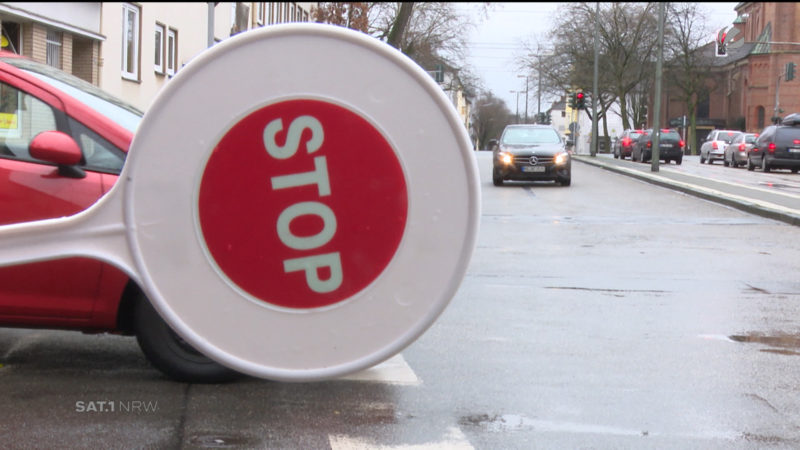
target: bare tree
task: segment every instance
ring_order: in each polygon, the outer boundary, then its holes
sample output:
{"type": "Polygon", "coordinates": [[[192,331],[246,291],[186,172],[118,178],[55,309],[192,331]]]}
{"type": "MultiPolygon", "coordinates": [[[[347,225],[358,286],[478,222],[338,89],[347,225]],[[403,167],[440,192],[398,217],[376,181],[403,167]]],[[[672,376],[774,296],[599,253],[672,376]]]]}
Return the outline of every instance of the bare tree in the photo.
{"type": "Polygon", "coordinates": [[[707,51],[708,26],[705,20],[706,15],[697,3],[669,3],[667,27],[665,30],[665,59],[666,77],[671,86],[677,89],[686,105],[689,123],[687,141],[691,146],[693,154],[697,154],[696,123],[698,104],[707,99],[710,92],[717,88],[714,78],[710,76],[714,56],[707,51]]]}
{"type": "Polygon", "coordinates": [[[472,133],[478,149],[488,149],[488,140],[500,138],[499,137],[506,125],[513,122],[511,112],[503,100],[496,97],[489,91],[484,91],[475,102],[472,120],[472,133]]]}
{"type": "MultiPolygon", "coordinates": [[[[600,49],[598,114],[607,137],[607,112],[615,102],[619,102],[623,128],[630,128],[637,122],[636,117],[640,116],[644,104],[641,100],[643,87],[649,85],[653,75],[651,62],[656,43],[654,9],[654,3],[618,3],[602,4],[597,17],[594,3],[570,3],[559,11],[549,35],[549,43],[526,44],[525,50],[528,54],[541,55],[539,47],[550,47],[549,56],[523,59],[524,63],[543,77],[543,89],[557,96],[579,89],[591,96],[591,92],[594,58],[594,40],[590,25],[598,19],[602,25],[598,35],[600,49]]],[[[592,111],[586,110],[587,114],[591,117],[592,111]]]]}

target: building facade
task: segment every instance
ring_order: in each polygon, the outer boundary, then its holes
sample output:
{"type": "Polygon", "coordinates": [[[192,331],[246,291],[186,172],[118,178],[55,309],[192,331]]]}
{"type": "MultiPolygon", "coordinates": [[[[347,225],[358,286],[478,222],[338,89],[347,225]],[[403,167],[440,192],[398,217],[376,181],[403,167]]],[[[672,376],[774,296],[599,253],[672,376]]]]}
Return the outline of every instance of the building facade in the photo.
{"type": "MultiPolygon", "coordinates": [[[[700,49],[711,62],[712,70],[706,84],[709,90],[707,97],[698,99],[697,118],[697,138],[692,147],[695,151],[711,130],[725,128],[758,133],[771,123],[774,117],[784,117],[791,113],[800,112],[800,78],[786,80],[786,64],[792,62],[800,66],[800,3],[794,2],[778,3],[754,2],[743,2],[736,5],[737,18],[727,31],[729,35],[736,35],[731,41],[725,56],[716,56],[716,46],[713,41],[700,49]]],[[[662,95],[662,117],[669,119],[669,125],[683,131],[685,127],[683,117],[688,114],[685,103],[675,91],[666,85],[662,95]]]]}
{"type": "Polygon", "coordinates": [[[179,3],[157,2],[60,2],[48,3],[26,2],[2,2],[0,6],[0,26],[2,30],[2,48],[48,64],[84,79],[144,110],[150,105],[159,91],[179,69],[210,46],[240,32],[271,24],[311,21],[312,2],[248,2],[212,3],[195,2],[179,3]]]}

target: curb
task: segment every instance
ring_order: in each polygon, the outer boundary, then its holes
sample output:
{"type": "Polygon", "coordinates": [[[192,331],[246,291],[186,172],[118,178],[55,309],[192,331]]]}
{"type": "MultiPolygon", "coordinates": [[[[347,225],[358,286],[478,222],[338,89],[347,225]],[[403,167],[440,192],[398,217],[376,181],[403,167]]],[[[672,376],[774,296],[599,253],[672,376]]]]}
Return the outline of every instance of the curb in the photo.
{"type": "Polygon", "coordinates": [[[676,181],[655,173],[641,171],[618,166],[613,164],[609,164],[586,155],[573,155],[573,160],[605,169],[617,173],[625,175],[660,186],[675,190],[738,209],[745,212],[780,221],[795,226],[800,226],[800,211],[795,210],[771,203],[758,201],[744,197],[726,193],[721,191],[693,184],[676,181]]]}

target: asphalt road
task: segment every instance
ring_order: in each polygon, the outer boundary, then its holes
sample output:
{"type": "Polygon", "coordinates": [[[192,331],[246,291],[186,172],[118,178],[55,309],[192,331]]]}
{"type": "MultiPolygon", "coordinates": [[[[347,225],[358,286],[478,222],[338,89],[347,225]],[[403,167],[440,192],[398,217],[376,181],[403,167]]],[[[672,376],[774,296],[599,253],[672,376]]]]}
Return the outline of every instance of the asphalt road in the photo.
{"type": "Polygon", "coordinates": [[[314,383],[280,383],[250,378],[223,385],[193,385],[170,382],[149,366],[132,338],[59,331],[0,329],[0,441],[5,448],[141,448],[411,449],[652,448],[797,448],[800,444],[800,234],[798,227],[578,161],[573,162],[573,185],[511,183],[495,188],[490,179],[490,152],[478,152],[483,206],[478,245],[461,288],[444,314],[420,339],[390,361],[348,378],[314,383]]]}

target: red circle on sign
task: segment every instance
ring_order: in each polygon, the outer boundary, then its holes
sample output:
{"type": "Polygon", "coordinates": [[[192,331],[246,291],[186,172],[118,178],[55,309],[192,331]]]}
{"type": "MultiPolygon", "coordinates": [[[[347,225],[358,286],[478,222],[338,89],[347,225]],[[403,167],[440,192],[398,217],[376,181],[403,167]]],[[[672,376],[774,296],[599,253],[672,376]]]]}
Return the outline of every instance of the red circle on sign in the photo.
{"type": "Polygon", "coordinates": [[[208,159],[201,181],[198,198],[198,217],[203,239],[214,262],[230,281],[256,299],[282,307],[302,309],[329,306],[349,298],[373,282],[384,270],[396,252],[405,229],[408,204],[405,176],[394,150],[374,126],[358,114],[341,106],[318,100],[288,100],[258,109],[235,124],[222,138],[208,159]]]}

